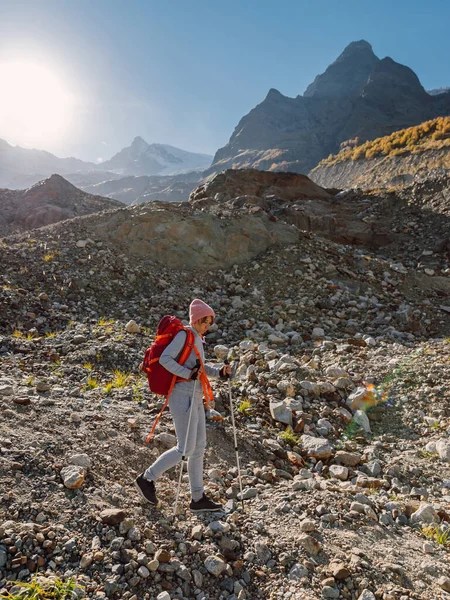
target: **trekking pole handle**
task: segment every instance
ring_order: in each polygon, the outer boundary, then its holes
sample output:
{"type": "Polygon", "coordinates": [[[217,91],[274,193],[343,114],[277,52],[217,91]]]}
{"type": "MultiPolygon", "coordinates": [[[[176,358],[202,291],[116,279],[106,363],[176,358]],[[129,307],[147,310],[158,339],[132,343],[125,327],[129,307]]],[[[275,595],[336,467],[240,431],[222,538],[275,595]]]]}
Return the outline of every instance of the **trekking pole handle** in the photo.
{"type": "MultiPolygon", "coordinates": [[[[230,363],[228,359],[226,359],[228,358],[224,359],[224,365],[229,365],[230,363]]],[[[226,379],[230,379],[231,378],[231,374],[227,374],[225,375],[226,379]]]]}
{"type": "MultiPolygon", "coordinates": [[[[231,374],[227,374],[226,377],[229,380],[234,378],[236,373],[237,367],[239,360],[234,360],[232,365],[232,369],[231,374]]],[[[228,358],[227,358],[223,360],[225,365],[230,365],[230,362],[228,358]]]]}
{"type": "Polygon", "coordinates": [[[192,369],[193,373],[191,376],[191,380],[197,380],[199,371],[201,366],[200,359],[197,359],[194,368],[192,369]]]}

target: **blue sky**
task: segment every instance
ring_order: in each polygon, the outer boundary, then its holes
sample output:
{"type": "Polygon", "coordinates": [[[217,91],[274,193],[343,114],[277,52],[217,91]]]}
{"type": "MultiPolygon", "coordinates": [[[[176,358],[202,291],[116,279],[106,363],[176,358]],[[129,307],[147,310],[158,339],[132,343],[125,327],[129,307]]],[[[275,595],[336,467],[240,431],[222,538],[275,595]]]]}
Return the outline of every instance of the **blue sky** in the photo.
{"type": "MultiPolygon", "coordinates": [[[[450,85],[449,49],[450,2],[446,0],[309,0],[189,0],[0,0],[0,61],[15,58],[38,60],[63,76],[65,84],[76,97],[76,106],[71,115],[71,129],[62,138],[40,146],[62,156],[71,155],[86,159],[108,158],[138,135],[150,142],[168,143],[193,151],[212,153],[227,142],[240,118],[264,98],[271,86],[289,96],[301,94],[309,83],[333,61],[352,40],[367,39],[380,59],[387,56],[412,68],[426,89],[450,85]]],[[[13,143],[23,142],[19,135],[7,140],[13,143]]],[[[0,138],[4,137],[0,113],[0,138]]]]}

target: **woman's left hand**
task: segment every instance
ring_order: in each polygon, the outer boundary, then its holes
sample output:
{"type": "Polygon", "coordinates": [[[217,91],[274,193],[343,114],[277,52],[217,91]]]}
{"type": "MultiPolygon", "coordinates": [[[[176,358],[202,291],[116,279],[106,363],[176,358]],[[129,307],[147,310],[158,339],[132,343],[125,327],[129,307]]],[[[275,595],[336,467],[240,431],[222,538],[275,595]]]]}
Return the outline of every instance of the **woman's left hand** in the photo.
{"type": "Polygon", "coordinates": [[[230,365],[226,364],[220,370],[220,377],[222,378],[226,378],[231,375],[232,369],[230,365]]]}

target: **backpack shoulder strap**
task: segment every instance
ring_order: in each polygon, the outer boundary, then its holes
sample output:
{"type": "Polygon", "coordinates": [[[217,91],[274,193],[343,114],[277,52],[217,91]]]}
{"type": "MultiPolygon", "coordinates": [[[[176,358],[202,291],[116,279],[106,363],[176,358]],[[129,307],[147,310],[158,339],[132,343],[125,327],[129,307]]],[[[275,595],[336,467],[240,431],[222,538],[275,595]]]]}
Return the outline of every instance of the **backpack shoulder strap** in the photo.
{"type": "Polygon", "coordinates": [[[180,365],[184,365],[190,354],[195,346],[194,333],[189,329],[185,328],[183,329],[186,333],[186,339],[184,347],[177,361],[180,365]]]}

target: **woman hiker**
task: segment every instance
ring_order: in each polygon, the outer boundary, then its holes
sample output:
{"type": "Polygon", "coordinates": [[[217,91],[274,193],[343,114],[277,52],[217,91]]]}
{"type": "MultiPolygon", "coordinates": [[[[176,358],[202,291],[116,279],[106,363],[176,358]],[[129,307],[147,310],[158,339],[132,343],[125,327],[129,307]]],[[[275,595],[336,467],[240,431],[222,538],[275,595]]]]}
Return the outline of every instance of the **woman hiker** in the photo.
{"type": "Polygon", "coordinates": [[[222,505],[214,502],[205,495],[203,484],[203,462],[206,444],[205,409],[203,401],[203,383],[207,377],[225,377],[231,373],[231,366],[225,365],[220,368],[204,364],[203,337],[214,321],[215,313],[211,307],[199,299],[194,299],[189,307],[190,327],[194,334],[195,346],[201,358],[201,362],[204,366],[204,374],[201,367],[197,365],[198,354],[193,349],[183,366],[176,362],[186,342],[187,334],[181,330],[163,352],[159,361],[162,366],[170,372],[183,380],[176,383],[169,398],[169,406],[174,422],[177,439],[177,445],[163,453],[152,465],[135,480],[135,485],[145,500],[154,505],[158,503],[154,482],[167,470],[179,463],[184,455],[188,457],[188,474],[192,499],[189,507],[192,512],[222,511],[222,505]],[[191,402],[194,402],[188,438],[187,431],[191,402]],[[196,378],[200,379],[195,387],[195,398],[192,398],[196,378]]]}

